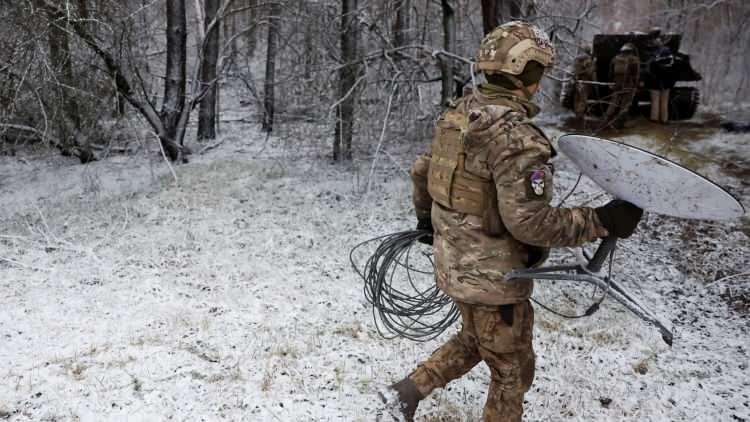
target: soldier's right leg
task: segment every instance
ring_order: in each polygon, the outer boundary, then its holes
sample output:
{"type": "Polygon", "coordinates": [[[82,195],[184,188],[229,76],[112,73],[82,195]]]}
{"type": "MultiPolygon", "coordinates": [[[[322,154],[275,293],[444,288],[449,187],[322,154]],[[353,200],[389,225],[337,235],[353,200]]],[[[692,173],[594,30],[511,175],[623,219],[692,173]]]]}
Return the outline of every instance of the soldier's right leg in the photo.
{"type": "Polygon", "coordinates": [[[610,123],[614,121],[621,111],[621,104],[623,101],[623,87],[618,85],[613,88],[613,92],[609,99],[609,104],[605,113],[605,116],[608,122],[610,123]]]}
{"type": "Polygon", "coordinates": [[[483,416],[484,422],[521,422],[523,413],[523,401],[525,393],[530,389],[534,376],[535,357],[532,344],[534,313],[531,304],[527,301],[513,306],[511,318],[504,310],[486,312],[482,315],[477,315],[476,322],[478,336],[480,340],[480,351],[491,372],[491,379],[483,416]]]}
{"type": "Polygon", "coordinates": [[[490,367],[491,379],[487,399],[483,413],[483,422],[522,422],[524,394],[529,390],[533,380],[535,360],[533,349],[509,354],[497,355],[484,358],[490,367]]]}
{"type": "Polygon", "coordinates": [[[623,88],[623,92],[618,101],[618,107],[619,109],[617,115],[613,116],[611,122],[613,127],[619,129],[623,129],[627,120],[629,116],[629,111],[634,99],[635,91],[633,88],[623,88]]]}
{"type": "Polygon", "coordinates": [[[420,393],[424,397],[428,396],[434,389],[443,387],[449,382],[460,377],[468,372],[481,361],[477,339],[475,334],[472,305],[456,302],[462,317],[462,327],[459,333],[438,349],[426,360],[417,366],[419,367],[408,377],[413,381],[420,393]]]}
{"type": "Polygon", "coordinates": [[[609,97],[609,103],[605,112],[605,117],[608,121],[612,119],[612,117],[616,114],[617,110],[617,106],[616,104],[618,100],[617,95],[618,94],[613,94],[613,95],[609,97]]]}
{"type": "Polygon", "coordinates": [[[659,113],[660,123],[667,123],[669,119],[668,107],[669,99],[669,95],[670,89],[666,89],[661,91],[660,95],[659,108],[660,109],[659,113]]]}
{"type": "Polygon", "coordinates": [[[649,90],[651,102],[651,107],[650,120],[657,122],[659,121],[660,113],[660,95],[661,91],[652,89],[649,90]]]}
{"type": "Polygon", "coordinates": [[[582,119],[584,118],[587,110],[587,103],[589,95],[588,91],[587,86],[583,84],[577,83],[575,90],[574,105],[574,112],[576,116],[582,119]]]}

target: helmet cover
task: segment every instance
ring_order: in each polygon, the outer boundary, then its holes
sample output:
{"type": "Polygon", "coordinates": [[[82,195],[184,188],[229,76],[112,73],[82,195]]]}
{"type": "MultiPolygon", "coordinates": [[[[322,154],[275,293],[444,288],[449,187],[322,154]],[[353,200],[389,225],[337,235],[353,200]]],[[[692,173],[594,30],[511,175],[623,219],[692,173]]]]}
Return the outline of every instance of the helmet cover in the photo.
{"type": "Polygon", "coordinates": [[[488,73],[505,73],[513,75],[521,74],[529,61],[536,61],[546,68],[550,68],[554,65],[555,50],[547,34],[535,25],[519,21],[513,21],[501,25],[486,35],[481,43],[476,62],[476,69],[488,73]]]}

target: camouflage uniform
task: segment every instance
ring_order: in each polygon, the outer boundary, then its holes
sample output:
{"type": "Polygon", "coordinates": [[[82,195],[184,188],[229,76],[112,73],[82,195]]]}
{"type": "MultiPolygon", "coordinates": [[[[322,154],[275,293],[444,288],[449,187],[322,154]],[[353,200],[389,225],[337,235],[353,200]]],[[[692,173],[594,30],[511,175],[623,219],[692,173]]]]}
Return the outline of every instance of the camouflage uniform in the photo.
{"type": "Polygon", "coordinates": [[[592,85],[587,83],[583,83],[579,81],[596,81],[594,58],[593,60],[590,47],[584,49],[585,54],[580,56],[575,59],[573,67],[575,82],[574,111],[577,116],[581,118],[585,116],[587,109],[587,102],[591,95],[592,89],[592,85]]]}
{"type": "Polygon", "coordinates": [[[542,131],[528,120],[540,111],[537,106],[500,87],[485,85],[460,99],[438,120],[431,153],[418,157],[412,168],[414,203],[417,215],[422,218],[430,215],[435,229],[434,242],[436,281],[441,290],[454,299],[462,315],[463,325],[461,331],[418,367],[409,377],[423,396],[461,376],[482,360],[489,366],[492,375],[484,415],[485,421],[521,421],[523,394],[530,388],[534,374],[534,354],[532,346],[533,311],[529,301],[533,286],[532,280],[502,281],[508,271],[540,264],[545,258],[549,247],[576,246],[608,235],[591,208],[556,208],[549,205],[552,195],[552,168],[548,161],[554,152],[551,144],[542,131]]]}
{"type": "Polygon", "coordinates": [[[547,69],[554,63],[554,50],[546,34],[528,23],[510,22],[495,29],[482,41],[475,68],[488,74],[497,74],[519,89],[515,92],[488,83],[478,87],[452,104],[435,124],[435,136],[430,152],[417,158],[412,167],[413,197],[417,218],[431,218],[434,231],[435,278],[440,289],[453,298],[461,314],[463,324],[459,333],[437,350],[404,380],[390,387],[398,393],[403,415],[410,421],[420,399],[464,374],[482,360],[490,367],[491,379],[484,415],[486,421],[521,421],[523,397],[534,377],[533,310],[529,301],[534,285],[530,278],[504,282],[503,276],[511,270],[539,265],[546,257],[550,247],[575,246],[609,235],[592,208],[551,208],[553,168],[548,162],[554,151],[545,134],[528,120],[539,112],[538,106],[514,94],[520,91],[527,99],[532,96],[525,68],[531,60],[547,69]]]}
{"type": "Polygon", "coordinates": [[[617,119],[624,115],[628,111],[636,93],[640,75],[640,61],[638,56],[634,50],[627,49],[617,54],[612,60],[610,66],[610,71],[614,84],[612,98],[606,113],[608,119],[612,121],[617,119]]]}

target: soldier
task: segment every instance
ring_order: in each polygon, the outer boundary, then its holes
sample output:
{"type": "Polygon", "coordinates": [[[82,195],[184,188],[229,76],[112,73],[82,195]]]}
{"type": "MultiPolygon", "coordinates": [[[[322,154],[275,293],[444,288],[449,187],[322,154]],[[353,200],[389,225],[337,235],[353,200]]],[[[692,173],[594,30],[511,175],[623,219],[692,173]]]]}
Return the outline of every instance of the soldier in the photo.
{"type": "Polygon", "coordinates": [[[610,72],[614,84],[612,98],[606,113],[607,120],[616,125],[621,125],[625,116],[631,105],[637,89],[640,75],[640,60],[635,47],[632,43],[626,43],[612,60],[610,64],[610,72]]]}
{"type": "Polygon", "coordinates": [[[645,86],[649,90],[651,102],[651,107],[650,120],[656,122],[667,123],[669,118],[668,107],[670,89],[673,88],[676,82],[673,72],[674,57],[672,51],[666,44],[660,28],[656,27],[651,29],[648,33],[649,37],[646,47],[648,60],[645,65],[645,86]]]}
{"type": "Polygon", "coordinates": [[[587,81],[596,81],[594,57],[592,55],[592,48],[590,44],[584,44],[581,48],[583,53],[575,59],[573,67],[575,88],[574,105],[574,111],[577,117],[584,119],[587,109],[587,102],[591,94],[592,86],[587,81]]]}
{"type": "Polygon", "coordinates": [[[650,119],[656,122],[667,123],[669,118],[668,105],[670,89],[674,87],[675,83],[675,78],[673,74],[673,68],[674,58],[672,52],[667,46],[661,45],[655,51],[648,63],[648,72],[650,76],[648,85],[651,101],[651,110],[650,119]]]}
{"type": "Polygon", "coordinates": [[[435,278],[439,288],[454,300],[462,316],[462,329],[405,378],[379,393],[394,419],[412,421],[420,401],[434,390],[465,374],[482,360],[490,367],[491,379],[483,416],[485,421],[521,421],[523,398],[533,381],[535,357],[532,346],[533,309],[529,302],[534,281],[527,279],[503,281],[504,274],[512,270],[540,265],[547,256],[549,247],[577,246],[606,236],[628,237],[634,231],[643,211],[624,201],[613,201],[600,208],[556,208],[549,205],[552,195],[552,168],[548,161],[554,153],[550,140],[529,120],[541,110],[530,99],[537,90],[544,71],[553,65],[554,50],[546,34],[531,24],[511,21],[493,30],[482,40],[475,68],[484,72],[488,82],[454,102],[436,123],[431,153],[417,158],[412,167],[413,195],[419,228],[434,229],[435,278]]]}

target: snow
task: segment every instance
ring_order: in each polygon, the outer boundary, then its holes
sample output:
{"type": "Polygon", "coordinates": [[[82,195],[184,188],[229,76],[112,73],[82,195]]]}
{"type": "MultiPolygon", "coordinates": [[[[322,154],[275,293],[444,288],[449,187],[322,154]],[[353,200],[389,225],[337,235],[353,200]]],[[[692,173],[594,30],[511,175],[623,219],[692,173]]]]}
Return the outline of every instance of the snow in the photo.
{"type": "MultiPolygon", "coordinates": [[[[251,124],[224,124],[226,141],[204,155],[193,156],[189,164],[175,166],[177,182],[154,148],[85,165],[55,156],[0,157],[0,292],[3,300],[0,315],[0,417],[13,421],[124,420],[372,421],[380,405],[376,391],[406,374],[452,333],[425,344],[379,338],[357,277],[347,261],[350,248],[364,239],[413,227],[408,164],[421,146],[385,143],[369,185],[370,157],[345,167],[328,163],[325,128],[299,124],[291,136],[266,138],[251,124]]],[[[661,317],[673,322],[676,343],[669,349],[656,331],[610,300],[591,318],[566,321],[537,308],[534,343],[537,356],[536,378],[525,405],[527,420],[616,421],[699,421],[750,420],[749,317],[731,298],[747,297],[747,276],[725,277],[750,271],[748,239],[739,222],[686,222],[648,214],[636,235],[620,244],[613,274],[661,317]]],[[[489,373],[483,365],[421,402],[417,420],[480,420],[489,373]]],[[[741,136],[713,133],[708,148],[748,157],[747,145],[741,136]]],[[[747,206],[750,195],[745,180],[712,164],[704,169],[735,190],[747,206]]],[[[577,174],[563,156],[557,162],[557,197],[571,187],[577,174]]],[[[586,179],[570,203],[599,203],[607,199],[586,179]]],[[[537,284],[536,294],[542,301],[556,301],[562,288],[537,284]]],[[[564,250],[553,257],[556,262],[572,259],[564,250]]],[[[561,133],[546,122],[552,136],[561,133]]],[[[569,287],[579,297],[587,291],[569,287]]]]}

